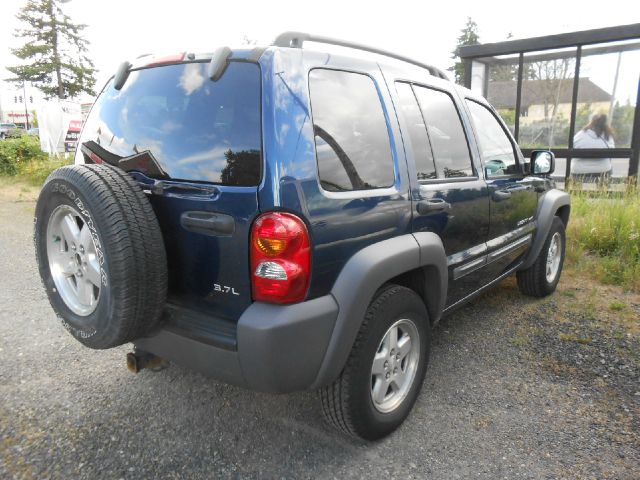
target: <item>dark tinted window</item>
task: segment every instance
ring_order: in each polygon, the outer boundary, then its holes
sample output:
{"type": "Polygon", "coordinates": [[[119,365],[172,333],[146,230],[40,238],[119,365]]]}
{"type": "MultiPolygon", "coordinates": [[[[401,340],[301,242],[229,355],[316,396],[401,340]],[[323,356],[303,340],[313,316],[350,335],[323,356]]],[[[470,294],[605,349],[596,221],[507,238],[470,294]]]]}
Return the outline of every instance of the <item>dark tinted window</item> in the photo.
{"type": "Polygon", "coordinates": [[[474,126],[475,135],[478,142],[482,160],[488,176],[496,176],[505,175],[516,173],[517,169],[516,160],[512,143],[496,118],[488,108],[476,102],[467,100],[467,104],[469,108],[474,126]]]}
{"type": "Polygon", "coordinates": [[[405,120],[414,157],[418,180],[430,179],[437,178],[432,152],[422,114],[410,84],[400,82],[396,82],[396,88],[400,102],[400,110],[405,120]]]}
{"type": "Polygon", "coordinates": [[[315,69],[310,72],[310,90],[318,165],[320,181],[323,188],[330,191],[342,191],[371,189],[391,186],[394,182],[394,171],[387,127],[379,97],[372,79],[366,75],[322,69],[315,69]]]}
{"type": "Polygon", "coordinates": [[[426,123],[436,165],[438,169],[439,177],[466,177],[474,175],[467,141],[459,115],[452,98],[447,94],[440,91],[414,85],[414,91],[419,103],[426,123]]]}
{"type": "Polygon", "coordinates": [[[94,106],[82,134],[80,150],[88,157],[91,153],[110,163],[117,163],[127,170],[138,170],[152,177],[214,182],[229,185],[256,185],[260,182],[261,160],[260,86],[259,67],[255,64],[232,62],[218,82],[210,81],[206,73],[207,63],[191,63],[145,69],[132,72],[120,92],[108,85],[94,106]]]}

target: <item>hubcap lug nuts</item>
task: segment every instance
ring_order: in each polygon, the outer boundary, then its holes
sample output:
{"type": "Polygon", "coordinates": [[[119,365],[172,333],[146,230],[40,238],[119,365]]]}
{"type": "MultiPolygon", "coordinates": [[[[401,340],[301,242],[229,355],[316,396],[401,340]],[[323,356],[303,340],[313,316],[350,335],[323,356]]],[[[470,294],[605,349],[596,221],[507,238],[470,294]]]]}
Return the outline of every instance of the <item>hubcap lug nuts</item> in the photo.
{"type": "Polygon", "coordinates": [[[384,367],[385,369],[388,368],[389,364],[389,362],[387,361],[384,362],[384,367]]]}
{"type": "Polygon", "coordinates": [[[385,378],[388,379],[390,378],[390,372],[388,372],[385,374],[385,378]]]}

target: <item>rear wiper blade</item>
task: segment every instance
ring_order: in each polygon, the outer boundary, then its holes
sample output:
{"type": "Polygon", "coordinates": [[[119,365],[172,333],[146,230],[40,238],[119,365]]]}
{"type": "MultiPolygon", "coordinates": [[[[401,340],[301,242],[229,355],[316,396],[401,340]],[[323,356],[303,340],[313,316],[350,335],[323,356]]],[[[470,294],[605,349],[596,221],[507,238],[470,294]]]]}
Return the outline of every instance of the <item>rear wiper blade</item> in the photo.
{"type": "Polygon", "coordinates": [[[150,191],[155,194],[162,195],[172,192],[192,193],[193,194],[207,196],[215,195],[219,194],[219,189],[212,185],[204,185],[179,182],[171,182],[163,180],[156,180],[151,186],[150,191]]]}
{"type": "Polygon", "coordinates": [[[149,177],[138,171],[129,171],[128,173],[139,183],[144,190],[154,195],[173,197],[190,198],[202,200],[215,200],[220,194],[220,189],[214,185],[192,183],[179,181],[159,180],[149,177]]]}

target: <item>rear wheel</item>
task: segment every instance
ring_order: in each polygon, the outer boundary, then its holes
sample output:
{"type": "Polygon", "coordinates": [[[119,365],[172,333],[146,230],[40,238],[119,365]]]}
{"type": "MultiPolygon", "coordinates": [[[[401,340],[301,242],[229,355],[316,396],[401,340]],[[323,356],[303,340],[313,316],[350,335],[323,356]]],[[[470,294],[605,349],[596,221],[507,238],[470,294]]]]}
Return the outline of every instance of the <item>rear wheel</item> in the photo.
{"type": "Polygon", "coordinates": [[[424,304],[420,297],[410,289],[396,285],[388,285],[379,291],[370,305],[346,365],[340,377],[332,384],[320,390],[320,397],[325,418],[330,424],[348,434],[371,440],[382,438],[392,432],[405,420],[418,396],[428,362],[430,338],[428,315],[424,304]]]}
{"type": "Polygon", "coordinates": [[[158,223],[151,206],[141,189],[128,174],[115,168],[102,165],[77,165],[58,169],[49,176],[40,194],[36,208],[35,231],[34,237],[39,270],[52,307],[70,333],[83,344],[92,348],[110,348],[133,340],[151,331],[157,326],[166,296],[167,284],[167,266],[163,240],[158,223]]]}

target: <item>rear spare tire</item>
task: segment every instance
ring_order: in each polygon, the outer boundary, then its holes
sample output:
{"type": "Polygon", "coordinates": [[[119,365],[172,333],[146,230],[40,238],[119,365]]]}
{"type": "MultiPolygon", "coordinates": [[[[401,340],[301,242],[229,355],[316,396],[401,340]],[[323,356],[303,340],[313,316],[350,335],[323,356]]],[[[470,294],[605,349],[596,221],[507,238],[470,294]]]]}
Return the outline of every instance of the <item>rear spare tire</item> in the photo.
{"type": "Polygon", "coordinates": [[[51,305],[63,324],[75,338],[88,347],[99,349],[114,347],[133,340],[153,330],[158,324],[166,296],[168,275],[165,249],[158,221],[149,202],[139,186],[126,172],[106,165],[76,165],[61,168],[53,172],[44,184],[37,202],[34,234],[36,255],[40,274],[51,305]]]}

